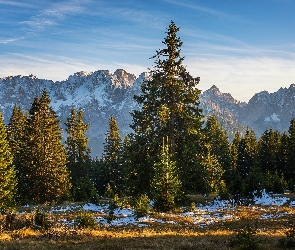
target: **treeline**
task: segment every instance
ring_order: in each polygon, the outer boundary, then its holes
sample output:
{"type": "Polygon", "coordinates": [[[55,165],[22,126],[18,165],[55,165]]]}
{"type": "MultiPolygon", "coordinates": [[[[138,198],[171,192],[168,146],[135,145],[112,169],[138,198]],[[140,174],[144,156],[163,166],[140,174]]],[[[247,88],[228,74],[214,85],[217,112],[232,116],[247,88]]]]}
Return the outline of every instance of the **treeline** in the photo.
{"type": "Polygon", "coordinates": [[[142,84],[141,95],[134,97],[142,109],[132,111],[133,122],[130,126],[134,132],[121,139],[115,116],[110,117],[109,128],[106,134],[102,158],[91,159],[86,133],[90,125],[83,123],[83,111],[72,109],[65,125],[66,139],[62,140],[62,130],[57,115],[50,105],[50,99],[45,89],[40,99],[36,97],[30,109],[25,113],[18,107],[14,107],[9,123],[5,126],[2,116],[0,123],[0,204],[1,208],[15,204],[55,202],[71,199],[77,201],[96,202],[99,196],[107,196],[112,198],[116,196],[148,197],[153,200],[155,209],[165,211],[172,209],[177,203],[181,203],[186,195],[198,193],[205,194],[216,192],[224,198],[251,195],[253,191],[265,189],[274,192],[283,192],[287,189],[294,191],[295,177],[295,119],[291,120],[288,132],[281,133],[271,129],[264,132],[258,140],[252,130],[247,129],[244,135],[236,134],[233,141],[229,142],[225,131],[213,115],[205,121],[199,106],[199,96],[201,92],[197,87],[200,78],[193,78],[183,65],[184,58],[180,56],[181,41],[177,34],[179,28],[171,21],[163,43],[167,48],[156,51],[155,64],[151,72],[152,77],[142,84]]]}

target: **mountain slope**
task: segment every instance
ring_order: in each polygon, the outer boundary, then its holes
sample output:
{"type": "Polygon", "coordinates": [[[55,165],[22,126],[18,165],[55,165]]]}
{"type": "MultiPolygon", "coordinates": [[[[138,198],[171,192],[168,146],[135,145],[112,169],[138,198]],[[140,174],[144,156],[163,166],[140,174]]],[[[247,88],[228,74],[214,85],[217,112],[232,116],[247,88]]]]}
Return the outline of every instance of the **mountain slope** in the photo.
{"type": "MultiPolygon", "coordinates": [[[[88,134],[90,141],[89,145],[92,149],[92,156],[100,156],[103,149],[104,137],[108,129],[109,119],[110,115],[115,115],[121,132],[122,138],[131,131],[128,125],[132,122],[130,112],[139,108],[137,103],[133,101],[133,96],[140,94],[140,87],[142,82],[148,77],[148,73],[143,73],[138,77],[129,73],[122,69],[119,69],[112,73],[107,70],[99,70],[92,73],[80,72],[70,76],[67,80],[54,82],[50,80],[40,79],[32,75],[28,76],[11,76],[0,79],[0,109],[4,116],[6,124],[8,122],[14,105],[20,105],[23,110],[28,110],[36,96],[40,97],[44,88],[46,88],[51,98],[51,104],[59,116],[63,127],[72,107],[76,109],[82,108],[84,114],[85,122],[90,124],[90,128],[88,134]]],[[[219,89],[214,85],[200,95],[200,105],[203,110],[204,117],[214,114],[219,120],[228,133],[230,140],[236,131],[243,131],[246,126],[255,130],[257,136],[264,132],[266,128],[272,128],[281,131],[287,130],[291,119],[295,114],[295,85],[293,84],[288,88],[282,88],[274,93],[269,93],[265,91],[254,95],[248,103],[236,101],[229,93],[221,93],[219,89]]]]}

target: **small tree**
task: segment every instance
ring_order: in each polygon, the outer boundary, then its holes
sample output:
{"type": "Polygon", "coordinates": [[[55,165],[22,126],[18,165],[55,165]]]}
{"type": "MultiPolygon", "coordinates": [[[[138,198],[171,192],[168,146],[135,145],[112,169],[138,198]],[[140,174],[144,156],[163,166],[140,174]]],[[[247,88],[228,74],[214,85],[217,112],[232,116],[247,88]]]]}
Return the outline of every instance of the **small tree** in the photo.
{"type": "Polygon", "coordinates": [[[0,210],[2,210],[15,205],[15,195],[17,182],[16,175],[14,168],[13,164],[12,166],[13,161],[13,157],[11,153],[9,148],[9,144],[7,138],[6,128],[5,127],[3,117],[1,112],[0,114],[0,210]]]}
{"type": "Polygon", "coordinates": [[[176,167],[176,163],[171,160],[171,154],[169,153],[168,138],[166,144],[163,138],[163,143],[160,155],[159,156],[159,161],[154,164],[154,175],[151,183],[152,195],[155,201],[154,206],[156,210],[161,211],[168,211],[174,208],[175,204],[175,200],[179,194],[181,186],[180,179],[179,181],[178,171],[176,167]]]}

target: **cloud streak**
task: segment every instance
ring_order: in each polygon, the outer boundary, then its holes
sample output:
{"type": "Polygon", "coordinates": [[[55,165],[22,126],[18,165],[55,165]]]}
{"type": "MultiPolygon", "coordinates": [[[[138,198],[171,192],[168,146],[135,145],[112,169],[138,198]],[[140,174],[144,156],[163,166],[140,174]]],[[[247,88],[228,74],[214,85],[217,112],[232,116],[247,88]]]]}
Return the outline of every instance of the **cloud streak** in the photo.
{"type": "Polygon", "coordinates": [[[168,0],[163,0],[166,2],[171,4],[196,10],[219,18],[223,18],[236,21],[247,21],[239,16],[235,15],[234,15],[216,10],[217,9],[203,7],[199,5],[186,3],[182,1],[168,0]]]}

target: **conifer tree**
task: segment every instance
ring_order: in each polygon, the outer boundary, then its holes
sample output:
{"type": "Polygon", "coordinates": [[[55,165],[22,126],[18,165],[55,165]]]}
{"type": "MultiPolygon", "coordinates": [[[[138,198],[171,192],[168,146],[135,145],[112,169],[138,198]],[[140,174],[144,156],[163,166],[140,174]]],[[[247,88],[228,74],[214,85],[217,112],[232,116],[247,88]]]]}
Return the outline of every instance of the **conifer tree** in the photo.
{"type": "Polygon", "coordinates": [[[156,210],[165,212],[173,209],[175,205],[175,201],[177,197],[180,193],[181,183],[179,179],[178,171],[175,162],[171,159],[171,155],[169,152],[168,139],[166,143],[163,137],[163,143],[160,155],[159,156],[159,160],[154,164],[153,173],[153,178],[151,182],[152,195],[155,201],[154,206],[156,210]]]}
{"type": "Polygon", "coordinates": [[[82,110],[79,110],[79,117],[77,117],[77,114],[74,108],[72,107],[70,117],[67,118],[67,122],[65,123],[66,127],[67,137],[65,143],[67,155],[67,166],[70,171],[72,180],[72,184],[75,186],[77,182],[80,177],[84,177],[88,175],[88,172],[86,164],[90,158],[89,154],[91,150],[87,147],[88,141],[86,134],[89,125],[83,123],[83,114],[82,110]]]}
{"type": "Polygon", "coordinates": [[[204,130],[204,134],[205,140],[207,144],[210,148],[210,155],[214,155],[218,161],[221,167],[224,171],[224,176],[223,176],[227,183],[229,182],[230,176],[230,148],[226,132],[221,126],[219,122],[215,116],[209,116],[206,123],[204,130]]]}
{"type": "MultiPolygon", "coordinates": [[[[23,160],[26,156],[21,153],[25,145],[25,135],[26,125],[27,115],[24,115],[20,107],[14,106],[13,111],[11,117],[7,126],[7,135],[11,152],[13,156],[13,163],[18,179],[18,193],[22,193],[21,188],[26,184],[21,182],[23,182],[25,178],[20,174],[24,172],[21,169],[23,160]]],[[[17,195],[16,199],[20,200],[22,198],[17,195]]]]}
{"type": "Polygon", "coordinates": [[[290,122],[290,125],[288,131],[288,163],[286,171],[286,177],[288,177],[289,184],[290,188],[294,189],[295,179],[295,118],[292,118],[290,122]]]}
{"type": "Polygon", "coordinates": [[[25,145],[22,150],[22,154],[25,155],[22,165],[20,169],[23,173],[19,174],[24,178],[22,190],[24,195],[30,200],[34,202],[40,203],[56,201],[69,195],[69,193],[71,186],[69,173],[66,166],[66,154],[65,149],[62,143],[61,129],[59,125],[60,123],[55,112],[50,105],[50,99],[46,90],[44,90],[40,99],[36,97],[29,112],[29,116],[27,120],[25,140],[25,145]]]}
{"type": "Polygon", "coordinates": [[[180,52],[182,44],[181,39],[176,35],[179,29],[172,20],[166,33],[167,35],[163,42],[166,47],[157,51],[155,57],[155,65],[151,73],[150,79],[144,82],[141,88],[142,94],[134,97],[142,109],[131,113],[134,122],[130,125],[134,132],[131,138],[131,146],[133,154],[132,158],[134,178],[139,185],[134,189],[141,193],[148,192],[150,184],[152,169],[160,151],[161,139],[168,137],[172,158],[181,172],[181,180],[185,187],[189,187],[191,183],[187,183],[187,173],[193,169],[199,167],[196,163],[196,155],[201,148],[200,137],[202,125],[201,118],[201,111],[199,107],[199,97],[200,91],[196,87],[200,79],[191,76],[183,65],[184,58],[180,56],[180,52]]]}
{"type": "Polygon", "coordinates": [[[270,130],[266,130],[261,136],[258,143],[258,158],[261,168],[264,173],[270,172],[273,173],[277,171],[278,171],[278,154],[280,143],[280,135],[278,131],[273,131],[271,128],[270,130]]]}
{"type": "Polygon", "coordinates": [[[233,194],[241,193],[242,189],[241,183],[242,181],[241,175],[238,173],[238,169],[237,165],[238,161],[239,145],[241,141],[241,138],[239,133],[237,131],[234,136],[234,138],[230,145],[230,170],[231,174],[230,175],[230,179],[227,184],[228,184],[230,192],[233,194]]]}
{"type": "Polygon", "coordinates": [[[224,170],[218,159],[218,158],[219,157],[212,153],[214,151],[211,149],[211,145],[207,144],[206,147],[207,152],[203,157],[201,161],[201,163],[204,169],[203,185],[202,189],[203,193],[207,194],[211,192],[218,192],[218,185],[221,181],[223,175],[225,171],[224,170]]]}
{"type": "Polygon", "coordinates": [[[66,126],[67,138],[65,142],[66,147],[67,159],[67,166],[70,172],[73,186],[73,195],[75,200],[80,201],[90,201],[95,195],[95,189],[93,184],[90,179],[90,171],[91,165],[90,148],[88,148],[88,143],[89,139],[86,135],[89,125],[84,123],[83,118],[84,115],[81,109],[76,113],[75,109],[72,107],[70,117],[67,118],[66,126]]]}
{"type": "Polygon", "coordinates": [[[2,211],[9,207],[15,206],[15,196],[16,192],[17,180],[15,170],[13,164],[13,156],[11,153],[7,136],[7,132],[5,126],[3,117],[1,112],[0,115],[0,210],[2,211]]]}
{"type": "Polygon", "coordinates": [[[102,160],[101,170],[100,174],[101,176],[101,180],[100,184],[103,188],[105,193],[108,185],[109,185],[113,192],[118,194],[122,194],[123,190],[122,191],[123,184],[123,180],[122,148],[122,142],[121,137],[119,133],[119,128],[115,117],[111,115],[109,122],[109,129],[106,135],[102,160]]]}
{"type": "Polygon", "coordinates": [[[257,146],[258,148],[256,137],[254,131],[247,128],[244,138],[242,138],[239,144],[238,150],[237,167],[237,171],[243,178],[247,176],[249,174],[251,167],[254,167],[257,163],[257,146]]]}
{"type": "Polygon", "coordinates": [[[288,170],[287,172],[288,164],[288,154],[289,156],[288,144],[289,138],[287,132],[285,131],[281,136],[280,143],[278,151],[278,172],[281,176],[285,176],[286,179],[288,179],[288,170]]]}

